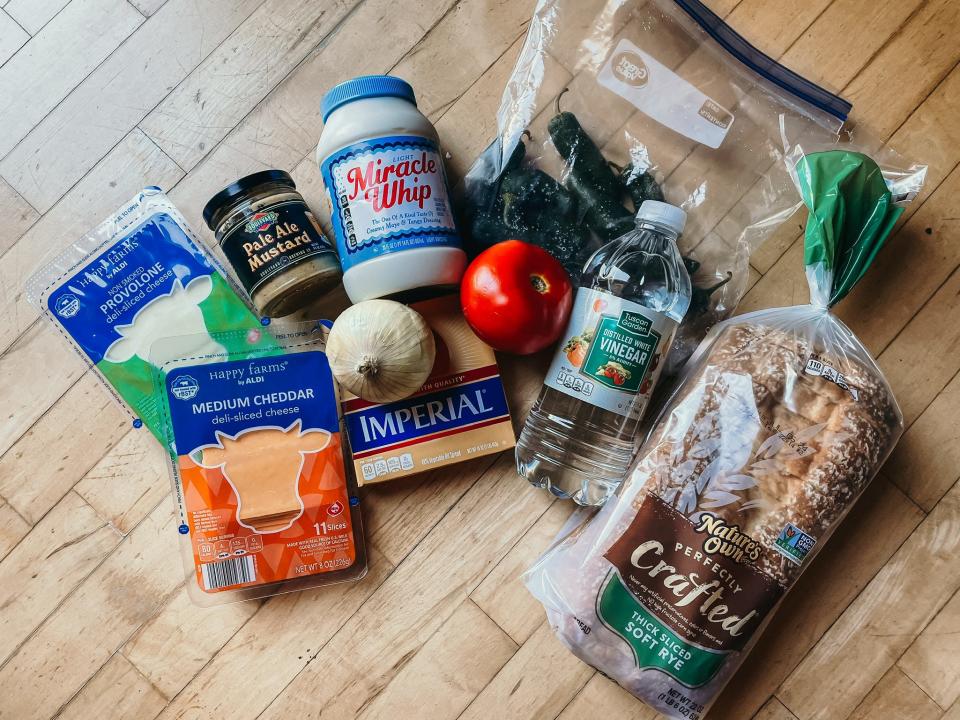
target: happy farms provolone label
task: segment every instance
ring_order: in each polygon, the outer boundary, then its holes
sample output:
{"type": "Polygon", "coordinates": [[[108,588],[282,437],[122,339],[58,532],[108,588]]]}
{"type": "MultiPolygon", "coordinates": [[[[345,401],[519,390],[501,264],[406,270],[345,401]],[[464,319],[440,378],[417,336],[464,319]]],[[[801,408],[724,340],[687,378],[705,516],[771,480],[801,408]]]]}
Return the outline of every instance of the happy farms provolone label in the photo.
{"type": "Polygon", "coordinates": [[[632,418],[640,418],[659,375],[662,356],[669,348],[677,325],[672,319],[648,308],[602,291],[582,288],[578,292],[563,343],[554,358],[544,382],[552,388],[601,408],[632,418]]]}

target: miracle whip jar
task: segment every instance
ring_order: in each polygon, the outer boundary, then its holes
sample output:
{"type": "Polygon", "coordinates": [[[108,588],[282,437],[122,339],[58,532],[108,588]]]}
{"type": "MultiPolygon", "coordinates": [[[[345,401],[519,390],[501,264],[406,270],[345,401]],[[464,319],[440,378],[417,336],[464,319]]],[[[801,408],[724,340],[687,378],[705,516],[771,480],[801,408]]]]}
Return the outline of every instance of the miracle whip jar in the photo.
{"type": "Polygon", "coordinates": [[[456,286],[468,262],[455,225],[437,132],[427,118],[417,108],[413,88],[401,79],[388,76],[362,76],[337,85],[324,96],[321,108],[324,126],[317,149],[317,159],[331,204],[331,218],[343,272],[344,287],[351,301],[357,302],[431,286],[456,286]]]}

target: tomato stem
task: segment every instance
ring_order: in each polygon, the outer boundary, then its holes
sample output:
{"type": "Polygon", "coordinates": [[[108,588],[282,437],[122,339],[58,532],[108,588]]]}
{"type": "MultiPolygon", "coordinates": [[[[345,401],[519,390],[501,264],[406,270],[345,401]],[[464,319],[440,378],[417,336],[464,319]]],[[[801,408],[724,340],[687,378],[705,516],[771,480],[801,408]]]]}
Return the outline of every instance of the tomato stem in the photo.
{"type": "Polygon", "coordinates": [[[531,274],[530,279],[531,284],[537,292],[542,294],[546,293],[549,287],[547,282],[541,275],[531,274]]]}

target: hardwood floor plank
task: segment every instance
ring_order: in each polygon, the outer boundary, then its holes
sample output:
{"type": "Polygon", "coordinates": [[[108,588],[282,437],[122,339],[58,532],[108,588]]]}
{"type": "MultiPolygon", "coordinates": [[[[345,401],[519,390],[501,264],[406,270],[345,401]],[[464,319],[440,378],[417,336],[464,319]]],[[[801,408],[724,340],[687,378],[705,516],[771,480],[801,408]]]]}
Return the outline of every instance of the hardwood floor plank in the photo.
{"type": "Polygon", "coordinates": [[[30,40],[30,36],[4,9],[0,9],[0,67],[30,40]]]}
{"type": "Polygon", "coordinates": [[[168,0],[129,0],[133,6],[137,8],[144,16],[149,17],[156,13],[168,0]]]}
{"type": "Polygon", "coordinates": [[[533,0],[471,0],[457,3],[450,12],[395,65],[390,69],[390,73],[410,81],[416,90],[418,108],[434,122],[459,99],[512,44],[524,36],[535,6],[533,0]],[[486,29],[481,33],[475,31],[479,27],[486,29]]]}
{"type": "Polygon", "coordinates": [[[359,720],[428,717],[432,720],[455,720],[476,696],[517,651],[517,645],[470,600],[466,599],[447,620],[402,667],[394,678],[354,716],[359,720]]]}
{"type": "Polygon", "coordinates": [[[417,0],[407,6],[403,14],[395,14],[392,0],[365,0],[342,24],[329,40],[316,49],[235,128],[226,134],[222,142],[194,168],[173,194],[179,208],[194,226],[202,227],[201,210],[213,192],[241,176],[267,168],[291,169],[316,146],[321,126],[319,104],[323,93],[341,80],[357,75],[383,73],[396,63],[439,22],[454,4],[454,0],[417,0]],[[369,38],[389,35],[391,42],[374,53],[365,52],[369,38]]]}
{"type": "Polygon", "coordinates": [[[955,66],[960,58],[960,47],[949,40],[950,29],[960,25],[960,5],[952,0],[934,0],[923,5],[919,10],[883,48],[870,65],[857,75],[844,90],[844,96],[854,104],[856,118],[869,118],[870,132],[879,137],[888,138],[900,124],[955,66]],[[906,67],[912,68],[909,73],[901,72],[906,67]],[[880,86],[884,92],[876,92],[880,86]]]}
{"type": "Polygon", "coordinates": [[[957,421],[957,409],[960,405],[960,374],[957,374],[907,430],[885,466],[889,474],[920,507],[929,512],[960,477],[960,425],[957,421]]]}
{"type": "MultiPolygon", "coordinates": [[[[126,0],[72,0],[72,2],[0,68],[0,96],[5,100],[0,106],[0,157],[4,156],[75,87],[145,20],[126,0]]],[[[4,173],[4,177],[16,188],[16,184],[4,173]]],[[[29,199],[30,193],[20,193],[29,199]]]]}
{"type": "MultiPolygon", "coordinates": [[[[4,421],[0,427],[0,454],[6,453],[63,394],[74,383],[86,372],[87,366],[65,343],[55,330],[38,323],[21,336],[7,352],[0,357],[0,377],[21,378],[21,382],[8,382],[0,384],[0,406],[4,421]]],[[[32,492],[35,488],[21,487],[23,491],[32,492]]],[[[23,504],[22,509],[27,512],[28,506],[23,504]]]]}
{"type": "MultiPolygon", "coordinates": [[[[262,603],[257,601],[234,603],[200,610],[190,599],[185,589],[179,588],[160,611],[146,622],[123,646],[120,652],[166,698],[174,698],[261,607],[262,603]]],[[[162,707],[149,717],[157,715],[162,707]]]]}
{"type": "Polygon", "coordinates": [[[39,32],[43,26],[57,15],[71,0],[10,0],[4,7],[4,11],[8,14],[25,30],[32,36],[39,32]]]}
{"type": "Polygon", "coordinates": [[[934,701],[942,708],[949,708],[960,699],[960,664],[957,659],[957,652],[960,644],[960,591],[953,597],[922,632],[899,660],[896,666],[901,670],[934,701]]]}
{"type": "MultiPolygon", "coordinates": [[[[183,176],[183,171],[140,132],[136,130],[128,135],[50,210],[18,241],[0,257],[0,293],[5,300],[0,307],[0,353],[9,348],[18,337],[38,319],[38,311],[27,301],[24,284],[33,273],[62,251],[76,238],[96,225],[145,186],[155,184],[168,189],[183,176]]],[[[62,357],[71,351],[64,345],[56,357],[62,357]]]]}
{"type": "MultiPolygon", "coordinates": [[[[557,639],[548,624],[544,622],[477,697],[460,717],[463,720],[477,720],[494,717],[500,720],[512,720],[556,717],[584,687],[595,671],[577,658],[557,639]]],[[[646,710],[638,701],[633,710],[646,710]]]]}
{"type": "Polygon", "coordinates": [[[880,475],[867,489],[817,557],[789,593],[759,640],[714,706],[714,716],[726,720],[745,720],[758,711],[847,608],[911,535],[924,518],[923,513],[894,485],[880,475]]]}
{"type": "MultiPolygon", "coordinates": [[[[41,215],[7,183],[0,178],[0,215],[4,220],[4,231],[0,239],[0,255],[7,251],[37,220],[41,215]]],[[[6,301],[6,297],[1,298],[6,301]]]]}
{"type": "Polygon", "coordinates": [[[55,714],[104,664],[137,627],[153,615],[182,580],[183,574],[177,543],[172,503],[164,502],[155,509],[146,520],[122,541],[116,551],[107,557],[0,669],[0,700],[6,713],[21,720],[48,718],[55,714]],[[22,682],[25,677],[31,678],[29,685],[22,682]]]}
{"type": "Polygon", "coordinates": [[[891,559],[849,606],[780,688],[777,695],[800,720],[843,717],[852,712],[951,597],[960,585],[960,564],[955,562],[960,546],[960,487],[958,483],[940,502],[891,559]]]}
{"type": "MultiPolygon", "coordinates": [[[[369,573],[361,582],[340,584],[325,588],[273,597],[245,624],[170,703],[158,718],[180,718],[186,716],[218,718],[229,717],[233,720],[257,717],[271,701],[303,668],[316,661],[315,657],[334,635],[377,589],[394,568],[375,550],[371,552],[369,573]],[[269,672],[250,673],[251,657],[256,657],[259,667],[268,668],[269,672]]],[[[346,656],[340,659],[346,664],[349,660],[346,656]]],[[[322,705],[310,702],[318,710],[322,705]]]]}
{"type": "MultiPolygon", "coordinates": [[[[599,673],[594,673],[587,683],[563,709],[555,720],[598,720],[598,718],[630,718],[630,720],[658,720],[663,717],[654,710],[635,698],[617,684],[599,673]]],[[[545,667],[541,672],[549,672],[545,667]]]]}
{"type": "MultiPolygon", "coordinates": [[[[35,523],[49,511],[98,461],[130,427],[130,419],[91,372],[74,385],[0,457],[0,493],[28,522],[35,523]],[[87,417],[86,422],[76,422],[79,417],[87,417]]],[[[49,329],[40,327],[37,332],[50,336],[49,329]]]]}
{"type": "Polygon", "coordinates": [[[364,520],[367,537],[395,565],[399,565],[409,554],[462,497],[483,473],[492,467],[495,459],[487,457],[432,471],[396,482],[385,483],[378,487],[370,487],[364,497],[364,520]]]}
{"type": "MultiPolygon", "coordinates": [[[[926,409],[960,369],[960,328],[956,322],[960,308],[960,253],[954,261],[958,267],[952,274],[879,356],[878,363],[894,389],[906,421],[909,425],[926,409]]],[[[954,227],[960,227],[960,223],[944,219],[942,224],[935,221],[935,232],[955,237],[954,227]]],[[[952,189],[960,188],[960,170],[955,181],[948,184],[952,189]]],[[[923,474],[924,468],[913,468],[914,473],[923,474]]],[[[936,446],[928,445],[929,450],[936,450],[936,446]]]]}
{"type": "Polygon", "coordinates": [[[518,486],[512,457],[500,456],[492,469],[484,474],[416,547],[319,654],[263,713],[263,719],[286,717],[292,713],[300,717],[317,717],[321,712],[349,717],[378,694],[381,687],[395,676],[406,658],[419,650],[427,638],[443,624],[496,563],[550,503],[545,494],[518,486]]]}
{"type": "MultiPolygon", "coordinates": [[[[245,116],[347,16],[360,0],[330,0],[320,3],[310,0],[268,0],[252,14],[171,93],[139,123],[139,127],[185,170],[191,170],[245,116]]],[[[313,97],[315,105],[320,97],[313,97]]]]}
{"type": "Polygon", "coordinates": [[[544,615],[543,606],[529,593],[520,575],[529,569],[551,543],[575,510],[574,504],[557,500],[548,509],[510,550],[471,594],[473,601],[505,631],[518,644],[525,643],[543,622],[544,615]]]}
{"type": "Polygon", "coordinates": [[[165,706],[167,699],[120,654],[115,654],[107,662],[66,706],[56,720],[89,720],[93,718],[109,718],[113,720],[141,720],[154,717],[165,706]]]}
{"type": "MultiPolygon", "coordinates": [[[[263,0],[171,0],[146,22],[130,5],[123,3],[143,23],[126,42],[92,73],[58,106],[37,121],[36,126],[15,149],[0,162],[0,173],[40,211],[48,210],[92,167],[105,156],[166,96],[238,26],[261,4],[263,0]]],[[[11,150],[0,145],[0,157],[11,150]]]]}
{"type": "Polygon", "coordinates": [[[776,697],[772,697],[754,717],[753,720],[797,720],[795,715],[790,712],[776,697]]]}
{"type": "Polygon", "coordinates": [[[4,498],[0,497],[0,560],[6,557],[9,552],[14,548],[29,531],[31,527],[4,498]]]}
{"type": "MultiPolygon", "coordinates": [[[[75,491],[102,516],[122,533],[129,533],[158,503],[171,493],[168,463],[161,447],[149,432],[141,428],[129,431],[105,453],[91,452],[92,457],[102,455],[97,463],[82,478],[75,486],[75,491]]],[[[55,413],[60,406],[59,402],[48,415],[55,413]]],[[[130,428],[125,417],[122,428],[130,428]]]]}
{"type": "Polygon", "coordinates": [[[908,0],[904,2],[877,2],[873,0],[845,0],[841,2],[833,2],[800,37],[781,60],[795,72],[810,79],[822,78],[832,88],[842,88],[848,85],[860,72],[900,30],[924,0],[908,0]]]}
{"type": "Polygon", "coordinates": [[[878,718],[902,718],[912,720],[938,720],[944,711],[895,665],[886,673],[858,707],[849,716],[849,720],[874,720],[878,718]]]}
{"type": "Polygon", "coordinates": [[[0,666],[59,604],[119,543],[122,536],[105,521],[75,493],[68,493],[56,507],[32,529],[13,551],[0,562],[0,666]]]}

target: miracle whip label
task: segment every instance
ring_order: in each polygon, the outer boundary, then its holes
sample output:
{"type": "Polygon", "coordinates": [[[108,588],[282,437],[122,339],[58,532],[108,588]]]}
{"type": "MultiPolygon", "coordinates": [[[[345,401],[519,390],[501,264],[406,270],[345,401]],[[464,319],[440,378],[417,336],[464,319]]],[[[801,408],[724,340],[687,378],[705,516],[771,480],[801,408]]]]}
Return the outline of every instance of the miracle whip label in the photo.
{"type": "Polygon", "coordinates": [[[391,136],[360,142],[343,148],[327,157],[321,165],[321,172],[331,200],[331,217],[343,271],[375,257],[410,249],[438,246],[460,247],[460,243],[453,217],[445,174],[438,146],[433,142],[420,136],[391,136]]]}

